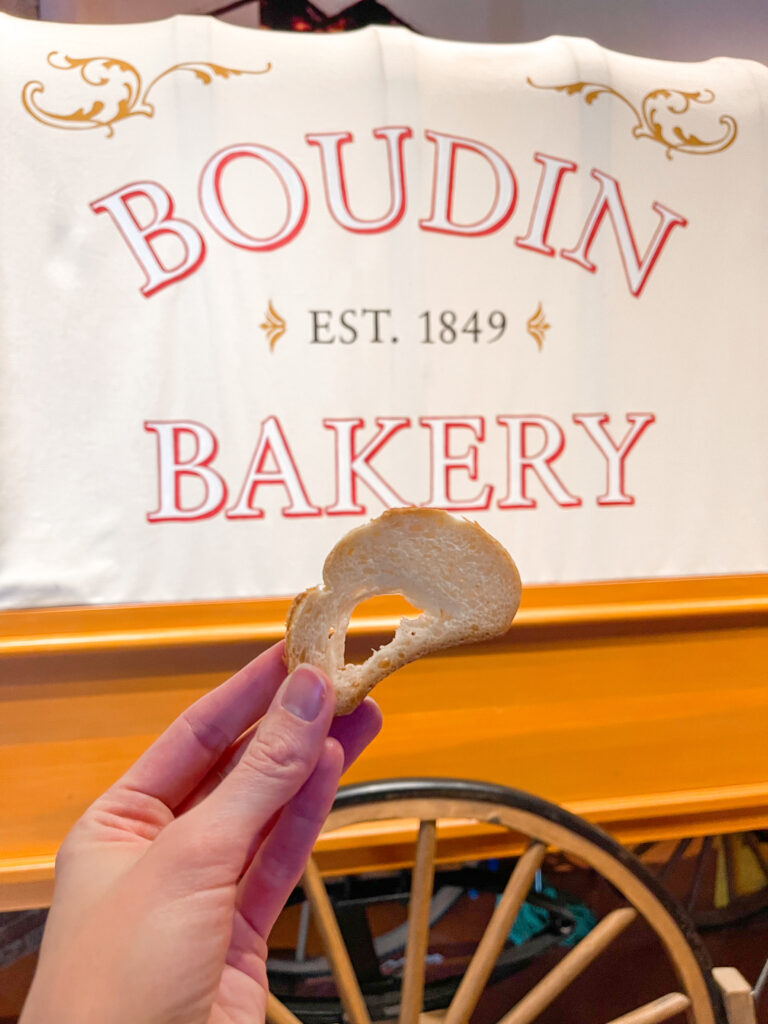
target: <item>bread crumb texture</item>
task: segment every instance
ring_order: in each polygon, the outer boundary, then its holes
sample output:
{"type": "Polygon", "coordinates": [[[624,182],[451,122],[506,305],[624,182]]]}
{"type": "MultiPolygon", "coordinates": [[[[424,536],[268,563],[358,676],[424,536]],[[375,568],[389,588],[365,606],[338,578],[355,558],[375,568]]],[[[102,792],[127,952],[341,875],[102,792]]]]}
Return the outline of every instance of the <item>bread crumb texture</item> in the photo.
{"type": "Polygon", "coordinates": [[[286,630],[286,662],[289,672],[302,663],[310,663],[325,671],[337,693],[336,714],[349,714],[381,679],[406,664],[433,651],[491,638],[507,631],[520,603],[521,585],[517,568],[505,548],[477,524],[440,510],[416,508],[393,509],[344,536],[330,552],[323,567],[323,586],[309,589],[295,599],[289,611],[286,630]],[[418,617],[402,619],[391,641],[377,650],[361,665],[344,664],[346,630],[356,605],[372,596],[399,594],[424,611],[418,617]]]}

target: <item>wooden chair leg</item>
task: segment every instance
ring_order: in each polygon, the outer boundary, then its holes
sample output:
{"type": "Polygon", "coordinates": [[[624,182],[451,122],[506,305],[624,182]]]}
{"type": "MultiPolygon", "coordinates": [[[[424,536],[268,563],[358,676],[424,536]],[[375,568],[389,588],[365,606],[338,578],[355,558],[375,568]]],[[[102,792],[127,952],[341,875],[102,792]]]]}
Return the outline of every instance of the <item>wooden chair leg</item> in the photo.
{"type": "Polygon", "coordinates": [[[755,1005],[752,991],[750,986],[737,969],[730,967],[718,967],[713,970],[713,976],[720,989],[726,1014],[729,1024],[757,1024],[755,1005]]]}

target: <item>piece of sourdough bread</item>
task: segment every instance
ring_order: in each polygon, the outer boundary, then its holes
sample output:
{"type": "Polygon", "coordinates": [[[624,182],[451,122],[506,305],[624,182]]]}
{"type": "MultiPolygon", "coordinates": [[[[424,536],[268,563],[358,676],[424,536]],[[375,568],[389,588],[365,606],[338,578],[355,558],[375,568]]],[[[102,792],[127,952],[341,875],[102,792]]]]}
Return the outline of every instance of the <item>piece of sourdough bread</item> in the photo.
{"type": "Polygon", "coordinates": [[[337,696],[336,714],[348,715],[381,679],[411,661],[436,650],[495,637],[508,629],[520,603],[521,584],[517,568],[505,548],[477,524],[434,509],[409,508],[392,510],[346,534],[329,553],[323,566],[323,586],[309,589],[295,598],[287,618],[285,660],[289,671],[306,662],[323,670],[334,686],[337,696]],[[344,664],[346,632],[353,609],[368,597],[398,593],[423,611],[418,617],[402,619],[391,641],[378,649],[361,665],[344,664]]]}

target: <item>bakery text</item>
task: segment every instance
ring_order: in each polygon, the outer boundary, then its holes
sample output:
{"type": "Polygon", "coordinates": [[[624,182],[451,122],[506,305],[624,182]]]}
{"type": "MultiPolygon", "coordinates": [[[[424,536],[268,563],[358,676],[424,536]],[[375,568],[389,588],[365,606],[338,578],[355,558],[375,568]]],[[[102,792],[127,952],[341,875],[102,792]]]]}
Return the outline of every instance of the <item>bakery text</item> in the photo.
{"type": "Polygon", "coordinates": [[[651,412],[629,413],[617,421],[604,413],[574,413],[566,429],[547,415],[497,415],[493,421],[481,416],[422,416],[417,421],[405,416],[377,416],[369,426],[362,418],[323,418],[324,441],[313,446],[312,467],[301,467],[284,424],[274,414],[262,420],[249,461],[235,481],[225,479],[218,461],[219,442],[211,427],[192,420],[146,420],[143,428],[155,438],[158,505],[146,515],[150,523],[199,520],[221,515],[231,520],[264,519],[264,488],[278,489],[282,517],[369,514],[360,491],[384,508],[412,505],[458,511],[496,508],[511,510],[533,508],[543,499],[563,508],[579,507],[587,499],[602,507],[634,505],[635,499],[626,482],[628,455],[656,418],[651,412]],[[377,459],[386,446],[405,446],[406,450],[425,449],[428,463],[423,494],[401,493],[398,482],[386,475],[377,459]],[[583,448],[601,469],[603,488],[588,499],[578,494],[558,464],[567,444],[583,448]],[[478,453],[491,429],[503,439],[504,462],[501,486],[481,479],[478,453]],[[315,467],[323,449],[335,492],[333,503],[323,505],[309,490],[304,471],[315,467]]]}
{"type": "MultiPolygon", "coordinates": [[[[599,168],[580,169],[576,161],[539,152],[532,154],[539,170],[536,194],[519,197],[517,178],[505,155],[483,142],[427,129],[422,134],[432,148],[432,182],[429,206],[419,211],[418,230],[473,239],[503,230],[514,214],[517,227],[509,240],[517,249],[543,256],[561,258],[593,274],[599,268],[590,255],[596,236],[611,225],[630,294],[639,298],[674,229],[686,227],[687,218],[658,201],[632,195],[631,208],[646,215],[648,204],[655,215],[655,230],[638,245],[619,180],[599,168]],[[484,163],[488,185],[484,214],[470,224],[455,217],[456,199],[462,189],[475,189],[472,179],[457,170],[459,156],[484,163]],[[563,230],[557,214],[564,204],[579,204],[577,233],[563,230]]],[[[213,154],[200,171],[198,186],[199,219],[195,211],[176,212],[176,200],[167,187],[153,180],[131,181],[89,203],[94,214],[108,214],[144,274],[141,295],[148,297],[198,271],[207,256],[207,239],[200,224],[204,223],[224,243],[252,253],[266,253],[288,245],[302,233],[311,211],[305,173],[284,154],[259,141],[228,146],[213,154]],[[256,160],[275,176],[285,198],[278,227],[260,236],[247,229],[235,213],[232,192],[224,187],[225,170],[238,162],[256,160]],[[176,262],[161,256],[156,243],[159,238],[176,246],[176,262]]],[[[384,126],[372,129],[373,137],[384,144],[389,180],[389,195],[382,195],[380,205],[386,211],[378,218],[361,219],[351,208],[342,151],[354,138],[351,132],[308,133],[303,140],[318,153],[327,213],[341,230],[359,235],[373,235],[397,229],[408,209],[409,195],[405,143],[413,137],[412,128],[384,126]]]]}

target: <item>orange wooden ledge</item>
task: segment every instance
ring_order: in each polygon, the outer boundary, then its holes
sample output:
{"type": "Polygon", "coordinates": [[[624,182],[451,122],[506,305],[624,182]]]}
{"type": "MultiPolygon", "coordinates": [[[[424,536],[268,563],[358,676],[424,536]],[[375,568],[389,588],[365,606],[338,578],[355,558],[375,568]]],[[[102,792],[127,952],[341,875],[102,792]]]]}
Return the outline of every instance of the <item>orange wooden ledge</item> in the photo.
{"type": "MultiPolygon", "coordinates": [[[[348,781],[417,775],[480,778],[538,793],[602,825],[625,841],[768,826],[768,764],[763,753],[768,705],[768,575],[526,588],[520,615],[507,636],[492,643],[446,652],[406,667],[379,687],[377,695],[386,716],[382,735],[349,774],[348,781]]],[[[45,905],[50,898],[55,851],[67,830],[92,799],[115,779],[181,709],[282,635],[288,600],[275,600],[7,611],[0,619],[0,909],[45,905]]],[[[398,865],[409,861],[413,827],[402,824],[361,828],[320,841],[320,864],[327,873],[398,865]]],[[[398,598],[383,598],[361,605],[350,629],[349,650],[360,657],[391,633],[404,609],[398,598]]],[[[469,825],[441,835],[442,860],[500,854],[498,835],[469,825]]]]}

